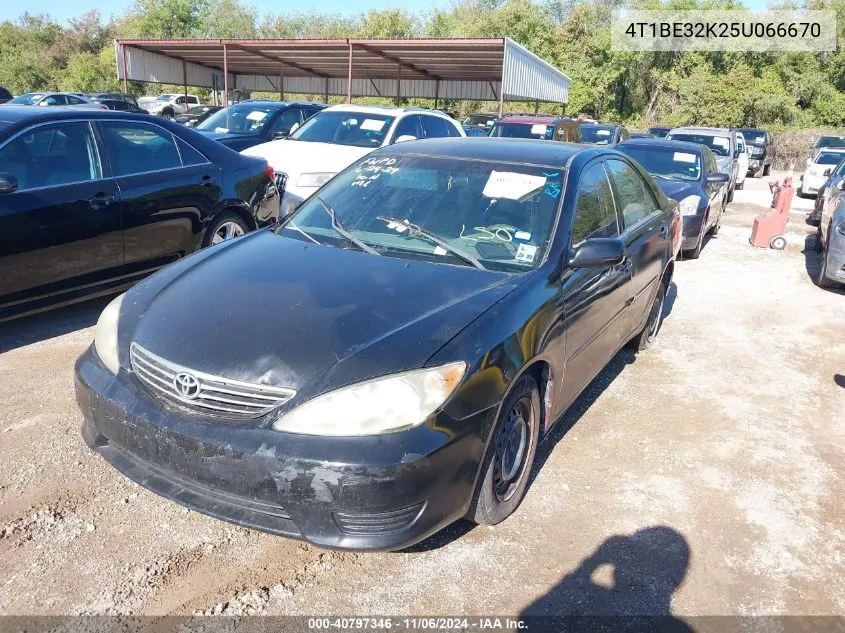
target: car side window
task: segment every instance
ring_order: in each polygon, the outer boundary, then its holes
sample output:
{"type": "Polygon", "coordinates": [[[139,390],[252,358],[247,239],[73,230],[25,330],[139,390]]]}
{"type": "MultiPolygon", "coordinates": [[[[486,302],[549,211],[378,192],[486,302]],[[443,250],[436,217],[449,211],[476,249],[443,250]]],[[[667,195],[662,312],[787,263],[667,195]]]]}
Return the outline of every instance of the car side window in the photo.
{"type": "Polygon", "coordinates": [[[77,105],[86,103],[84,100],[73,96],[66,96],[65,98],[67,102],[67,104],[72,105],[77,105]]]}
{"type": "Polygon", "coordinates": [[[176,105],[181,105],[185,103],[185,98],[184,96],[180,96],[175,100],[176,105]]]}
{"type": "Polygon", "coordinates": [[[393,142],[395,142],[399,137],[407,135],[413,136],[416,138],[421,138],[421,133],[418,116],[414,115],[408,116],[400,120],[395,129],[393,137],[393,142]]]}
{"type": "Polygon", "coordinates": [[[156,126],[142,123],[116,122],[99,122],[107,149],[111,158],[114,175],[119,177],[180,167],[182,166],[178,149],[172,135],[156,126]]]}
{"type": "Polygon", "coordinates": [[[278,133],[290,134],[293,126],[301,122],[300,109],[292,109],[281,113],[272,125],[270,131],[271,137],[278,133]]]}
{"type": "Polygon", "coordinates": [[[614,159],[608,159],[607,164],[619,208],[623,216],[625,227],[630,227],[638,223],[659,209],[657,203],[642,176],[632,167],[622,160],[614,159]]]}
{"type": "Polygon", "coordinates": [[[431,116],[421,116],[420,118],[424,129],[426,138],[442,138],[450,136],[447,122],[439,117],[431,116]]]}
{"type": "Polygon", "coordinates": [[[54,106],[67,104],[64,98],[59,95],[51,95],[42,99],[42,100],[38,105],[54,106]]]}
{"type": "Polygon", "coordinates": [[[582,173],[578,188],[574,210],[573,224],[571,242],[573,246],[589,238],[604,237],[613,237],[619,234],[618,223],[609,181],[603,166],[600,162],[596,162],[585,169],[582,173]]]}
{"type": "Polygon", "coordinates": [[[183,165],[188,166],[206,164],[210,162],[206,156],[178,137],[176,139],[183,165]]]}
{"type": "Polygon", "coordinates": [[[89,123],[75,122],[39,126],[16,137],[0,149],[0,172],[8,173],[15,177],[20,191],[30,189],[97,180],[102,178],[101,164],[95,141],[89,123]]]}
{"type": "Polygon", "coordinates": [[[193,95],[189,95],[188,100],[189,104],[194,105],[199,105],[199,98],[193,95]]]}

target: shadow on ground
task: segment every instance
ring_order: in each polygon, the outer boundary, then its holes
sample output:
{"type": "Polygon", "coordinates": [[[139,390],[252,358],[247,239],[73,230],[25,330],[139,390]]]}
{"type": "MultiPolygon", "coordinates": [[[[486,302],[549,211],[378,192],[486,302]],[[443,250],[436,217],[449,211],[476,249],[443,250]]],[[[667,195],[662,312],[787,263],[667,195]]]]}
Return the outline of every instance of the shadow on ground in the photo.
{"type": "Polygon", "coordinates": [[[35,315],[25,316],[9,321],[0,323],[0,354],[95,325],[101,312],[113,297],[110,296],[47,311],[35,315]]]}
{"type": "MultiPolygon", "coordinates": [[[[805,257],[805,265],[806,271],[811,280],[816,284],[821,266],[821,259],[822,255],[817,250],[817,238],[816,234],[806,235],[804,248],[802,252],[805,257]]],[[[839,287],[825,288],[819,288],[819,291],[826,291],[845,295],[845,286],[840,285],[839,287]]]]}
{"type": "Polygon", "coordinates": [[[683,535],[668,526],[655,526],[640,530],[630,535],[615,535],[606,540],[574,570],[564,575],[557,584],[527,607],[520,615],[530,631],[655,631],[679,633],[692,631],[691,627],[671,614],[671,596],[684,580],[690,562],[690,548],[683,535]]]}

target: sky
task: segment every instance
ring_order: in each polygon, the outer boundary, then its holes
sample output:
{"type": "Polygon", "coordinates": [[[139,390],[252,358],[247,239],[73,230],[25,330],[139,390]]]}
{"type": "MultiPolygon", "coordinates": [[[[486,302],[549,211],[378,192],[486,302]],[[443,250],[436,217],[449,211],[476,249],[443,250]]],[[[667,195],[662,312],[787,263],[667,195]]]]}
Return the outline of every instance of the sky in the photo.
{"type": "MultiPolygon", "coordinates": [[[[365,12],[370,9],[402,8],[412,11],[429,10],[439,6],[448,6],[447,0],[432,1],[428,0],[319,0],[319,12],[349,15],[365,12]]],[[[80,15],[92,8],[91,0],[64,0],[60,2],[53,0],[28,0],[24,5],[25,10],[35,14],[48,13],[61,22],[80,15]]],[[[305,2],[281,3],[276,0],[247,0],[247,4],[255,6],[260,14],[302,11],[312,10],[315,5],[312,1],[305,2]]],[[[93,7],[99,9],[104,18],[122,15],[132,0],[100,0],[93,7]]],[[[22,12],[22,6],[11,0],[0,2],[0,20],[16,19],[22,12]]],[[[760,10],[766,8],[767,0],[745,0],[745,4],[749,9],[760,10]]]]}

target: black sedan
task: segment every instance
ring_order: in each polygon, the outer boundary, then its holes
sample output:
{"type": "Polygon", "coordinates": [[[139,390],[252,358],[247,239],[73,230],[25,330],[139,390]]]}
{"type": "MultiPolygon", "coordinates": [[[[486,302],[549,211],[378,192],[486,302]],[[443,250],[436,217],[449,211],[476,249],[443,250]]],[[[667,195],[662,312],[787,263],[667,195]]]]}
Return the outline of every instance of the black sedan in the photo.
{"type": "Polygon", "coordinates": [[[613,147],[629,138],[630,134],[624,126],[616,124],[609,124],[590,122],[579,122],[581,142],[587,144],[601,145],[613,147]]]}
{"type": "Polygon", "coordinates": [[[85,442],[129,478],[176,502],[226,520],[334,548],[395,549],[413,544],[463,516],[482,524],[496,524],[514,512],[525,494],[537,445],[582,390],[624,344],[645,350],[656,341],[678,246],[680,219],[674,206],[636,163],[615,150],[510,139],[441,139],[396,144],[367,155],[325,185],[278,226],[194,255],[161,271],[111,303],[100,316],[94,343],[76,363],[76,393],[85,420],[82,432],[85,442]]]}
{"type": "Polygon", "coordinates": [[[187,112],[175,116],[174,120],[189,127],[196,127],[201,123],[217,112],[223,109],[222,106],[201,105],[190,108],[187,112]]]}
{"type": "Polygon", "coordinates": [[[711,150],[706,146],[695,143],[657,139],[631,139],[619,145],[617,149],[625,153],[641,164],[652,176],[657,184],[667,196],[678,201],[683,223],[683,238],[681,247],[686,258],[697,259],[701,252],[706,234],[714,235],[719,232],[721,217],[727,203],[727,185],[731,176],[719,172],[715,157],[711,150]]]}
{"type": "Polygon", "coordinates": [[[97,99],[96,102],[108,108],[106,109],[124,112],[130,112],[140,114],[148,114],[148,112],[131,102],[120,99],[97,99]]]}
{"type": "Polygon", "coordinates": [[[147,274],[200,248],[277,221],[280,203],[272,172],[263,160],[240,155],[180,125],[142,115],[104,110],[75,110],[2,105],[0,113],[0,320],[127,287],[147,274]]]}
{"type": "Polygon", "coordinates": [[[490,130],[491,129],[479,126],[474,126],[462,125],[463,129],[467,137],[486,137],[490,135],[490,130]]]}
{"type": "Polygon", "coordinates": [[[196,126],[197,131],[239,152],[253,146],[277,139],[286,137],[307,119],[326,107],[322,104],[303,102],[292,103],[256,100],[251,100],[226,107],[214,113],[196,126]]]}

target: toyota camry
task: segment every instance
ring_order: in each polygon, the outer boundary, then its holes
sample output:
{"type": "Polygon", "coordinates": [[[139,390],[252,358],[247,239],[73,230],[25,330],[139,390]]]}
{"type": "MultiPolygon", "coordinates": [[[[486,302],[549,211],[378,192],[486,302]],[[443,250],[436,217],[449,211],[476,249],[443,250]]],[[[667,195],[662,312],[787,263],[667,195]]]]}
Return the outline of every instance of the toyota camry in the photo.
{"type": "Polygon", "coordinates": [[[82,431],[85,442],[126,476],[180,504],[235,523],[340,549],[397,549],[411,545],[463,516],[482,524],[497,524],[515,511],[526,492],[536,448],[568,406],[625,343],[644,350],[655,342],[680,240],[680,213],[638,164],[614,149],[519,140],[478,138],[413,141],[386,147],[366,156],[327,183],[276,226],[235,239],[176,262],[114,300],[99,317],[94,342],[76,364],[77,399],[85,419],[82,431]]]}

